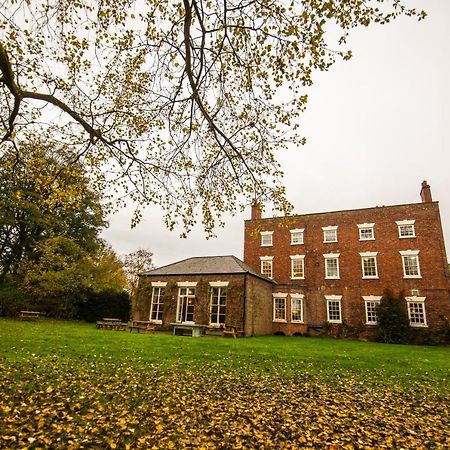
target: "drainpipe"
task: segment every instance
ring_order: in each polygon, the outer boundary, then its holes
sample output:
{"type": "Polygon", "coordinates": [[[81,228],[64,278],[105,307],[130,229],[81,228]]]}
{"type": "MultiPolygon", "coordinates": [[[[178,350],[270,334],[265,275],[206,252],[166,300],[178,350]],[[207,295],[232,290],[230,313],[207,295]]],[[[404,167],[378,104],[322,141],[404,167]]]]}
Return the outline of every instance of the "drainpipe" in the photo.
{"type": "Polygon", "coordinates": [[[246,328],[245,330],[246,322],[246,302],[247,298],[246,294],[247,284],[247,273],[245,273],[244,276],[244,285],[243,304],[243,321],[242,319],[244,335],[246,335],[246,328]]]}

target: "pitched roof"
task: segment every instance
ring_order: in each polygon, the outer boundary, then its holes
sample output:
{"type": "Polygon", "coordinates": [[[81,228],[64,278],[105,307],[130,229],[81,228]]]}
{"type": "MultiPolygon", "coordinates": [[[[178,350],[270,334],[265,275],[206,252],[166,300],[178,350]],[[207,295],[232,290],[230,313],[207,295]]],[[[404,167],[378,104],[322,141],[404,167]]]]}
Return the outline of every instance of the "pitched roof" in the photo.
{"type": "Polygon", "coordinates": [[[194,257],[180,261],[140,274],[144,276],[165,275],[185,275],[228,274],[243,274],[247,273],[275,284],[274,280],[265,277],[256,271],[243,261],[232,255],[226,256],[216,256],[194,257]]]}

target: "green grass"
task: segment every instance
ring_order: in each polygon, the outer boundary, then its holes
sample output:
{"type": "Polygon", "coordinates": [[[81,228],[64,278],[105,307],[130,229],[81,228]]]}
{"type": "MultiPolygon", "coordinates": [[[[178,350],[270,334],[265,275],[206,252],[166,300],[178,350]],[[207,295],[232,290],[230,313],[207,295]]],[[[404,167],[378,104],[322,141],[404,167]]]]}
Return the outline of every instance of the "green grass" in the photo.
{"type": "Polygon", "coordinates": [[[450,347],[438,347],[395,345],[332,339],[272,336],[238,339],[215,337],[194,338],[161,334],[140,334],[99,330],[92,324],[46,320],[23,322],[0,318],[0,447],[74,447],[165,448],[198,446],[203,448],[274,447],[296,443],[302,446],[351,445],[358,440],[368,447],[377,445],[412,447],[419,442],[429,442],[425,446],[445,448],[448,444],[450,389],[450,347]]]}
{"type": "Polygon", "coordinates": [[[28,361],[31,356],[49,360],[78,359],[98,361],[126,361],[131,363],[152,362],[168,368],[177,365],[190,366],[221,365],[228,370],[267,372],[274,371],[288,377],[297,373],[320,373],[325,377],[344,376],[351,374],[364,378],[367,372],[376,372],[378,383],[408,384],[412,381],[425,381],[430,387],[434,385],[443,389],[450,388],[450,348],[406,345],[393,345],[359,341],[316,338],[269,336],[241,339],[214,337],[203,337],[199,339],[161,334],[137,334],[133,333],[97,330],[93,324],[44,320],[33,322],[12,321],[2,319],[0,323],[1,358],[7,361],[28,361]]]}

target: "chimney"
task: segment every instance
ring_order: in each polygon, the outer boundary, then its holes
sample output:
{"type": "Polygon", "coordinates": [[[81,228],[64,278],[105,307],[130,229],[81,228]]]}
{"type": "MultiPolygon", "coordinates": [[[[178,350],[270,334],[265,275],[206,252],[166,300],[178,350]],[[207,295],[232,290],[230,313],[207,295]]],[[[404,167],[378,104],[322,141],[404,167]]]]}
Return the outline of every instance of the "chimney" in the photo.
{"type": "Polygon", "coordinates": [[[262,209],[261,204],[255,201],[252,205],[251,208],[251,220],[256,220],[261,219],[262,215],[262,209]]]}
{"type": "Polygon", "coordinates": [[[428,185],[426,180],[422,181],[421,190],[420,194],[422,202],[432,202],[432,198],[430,185],[428,185]]]}

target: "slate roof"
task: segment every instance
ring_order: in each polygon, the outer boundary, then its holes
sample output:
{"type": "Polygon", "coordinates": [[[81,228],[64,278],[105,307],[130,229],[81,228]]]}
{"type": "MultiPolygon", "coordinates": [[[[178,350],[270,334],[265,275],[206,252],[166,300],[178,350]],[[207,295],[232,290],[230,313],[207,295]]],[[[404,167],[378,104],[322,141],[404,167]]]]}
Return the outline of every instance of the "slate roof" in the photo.
{"type": "Polygon", "coordinates": [[[169,275],[198,275],[233,274],[243,274],[248,273],[252,275],[265,280],[271,283],[275,283],[275,281],[264,276],[257,272],[247,264],[233,255],[226,256],[215,256],[193,257],[180,261],[146,272],[139,274],[142,276],[169,275]]]}

